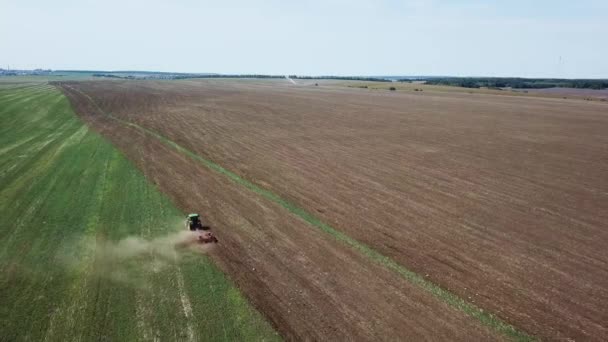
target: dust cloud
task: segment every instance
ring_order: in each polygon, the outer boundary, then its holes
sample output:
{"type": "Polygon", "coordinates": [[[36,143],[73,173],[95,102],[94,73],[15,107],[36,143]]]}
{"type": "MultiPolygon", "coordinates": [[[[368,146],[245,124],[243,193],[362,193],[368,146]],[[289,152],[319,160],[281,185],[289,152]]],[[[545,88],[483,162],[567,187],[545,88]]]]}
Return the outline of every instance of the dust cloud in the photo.
{"type": "Polygon", "coordinates": [[[105,240],[98,238],[90,238],[81,240],[78,255],[71,255],[65,254],[60,258],[69,269],[85,272],[93,276],[111,280],[122,284],[139,288],[147,288],[150,278],[156,274],[166,270],[172,266],[176,266],[181,258],[187,255],[198,254],[206,254],[213,248],[212,244],[201,244],[197,242],[198,233],[189,231],[170,232],[165,235],[150,239],[139,236],[129,236],[117,241],[105,240]]]}
{"type": "Polygon", "coordinates": [[[97,242],[95,248],[96,256],[105,259],[110,259],[121,260],[135,258],[142,256],[171,260],[179,257],[179,252],[185,250],[202,253],[206,252],[206,246],[197,243],[197,237],[196,233],[188,231],[181,231],[152,239],[147,239],[137,236],[130,236],[116,242],[111,241],[97,242]]]}

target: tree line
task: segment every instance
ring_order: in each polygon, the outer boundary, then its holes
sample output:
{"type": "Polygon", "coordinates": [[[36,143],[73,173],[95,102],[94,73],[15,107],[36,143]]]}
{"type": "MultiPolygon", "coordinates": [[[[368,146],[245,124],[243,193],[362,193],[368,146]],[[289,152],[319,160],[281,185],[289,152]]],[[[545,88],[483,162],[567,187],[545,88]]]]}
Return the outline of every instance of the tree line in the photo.
{"type": "Polygon", "coordinates": [[[438,78],[427,78],[422,80],[427,84],[434,85],[444,85],[471,88],[479,88],[483,87],[492,88],[506,88],[535,89],[560,87],[569,88],[594,89],[604,89],[608,88],[608,80],[604,79],[565,79],[543,78],[504,78],[482,77],[440,77],[438,78]]]}
{"type": "MultiPolygon", "coordinates": [[[[278,79],[286,77],[283,75],[251,74],[189,74],[149,73],[142,75],[142,73],[129,74],[124,72],[119,73],[94,73],[93,76],[96,77],[117,78],[124,79],[180,79],[203,78],[240,78],[263,79],[278,79]]],[[[372,77],[346,76],[307,76],[289,75],[290,78],[295,79],[323,79],[344,80],[363,81],[386,82],[391,82],[390,80],[372,77]]]]}

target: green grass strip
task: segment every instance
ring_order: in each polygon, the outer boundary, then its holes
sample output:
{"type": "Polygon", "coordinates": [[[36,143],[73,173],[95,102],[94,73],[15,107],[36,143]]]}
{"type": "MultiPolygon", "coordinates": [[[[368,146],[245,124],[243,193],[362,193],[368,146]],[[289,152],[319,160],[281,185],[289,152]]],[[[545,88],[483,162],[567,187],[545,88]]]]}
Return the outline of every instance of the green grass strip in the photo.
{"type": "Polygon", "coordinates": [[[474,318],[484,325],[516,341],[536,341],[537,339],[516,328],[494,315],[446,290],[441,287],[372,248],[323,222],[311,213],[284,199],[276,194],[253,183],[228,170],[216,163],[202,157],[167,138],[153,131],[131,122],[123,120],[103,111],[94,101],[91,97],[79,91],[82,94],[88,98],[100,112],[121,123],[139,130],[156,138],[164,144],[197,161],[214,171],[226,176],[234,182],[245,187],[267,199],[273,201],[318,229],[330,235],[338,241],[347,245],[360,252],[371,260],[400,275],[411,283],[416,285],[428,292],[440,300],[474,318]]]}

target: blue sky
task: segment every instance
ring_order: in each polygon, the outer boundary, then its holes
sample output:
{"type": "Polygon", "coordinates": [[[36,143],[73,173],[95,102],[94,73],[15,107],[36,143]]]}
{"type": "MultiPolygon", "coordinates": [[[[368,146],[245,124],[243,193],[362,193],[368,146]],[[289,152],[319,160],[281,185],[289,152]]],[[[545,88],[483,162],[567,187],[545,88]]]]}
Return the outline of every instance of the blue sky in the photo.
{"type": "Polygon", "coordinates": [[[571,1],[519,0],[502,1],[448,0],[345,0],[255,1],[235,0],[213,1],[177,0],[172,1],[116,0],[95,1],[85,0],[0,0],[0,66],[18,68],[121,70],[145,70],[195,72],[332,75],[438,75],[608,78],[608,1],[590,0],[571,1]]]}

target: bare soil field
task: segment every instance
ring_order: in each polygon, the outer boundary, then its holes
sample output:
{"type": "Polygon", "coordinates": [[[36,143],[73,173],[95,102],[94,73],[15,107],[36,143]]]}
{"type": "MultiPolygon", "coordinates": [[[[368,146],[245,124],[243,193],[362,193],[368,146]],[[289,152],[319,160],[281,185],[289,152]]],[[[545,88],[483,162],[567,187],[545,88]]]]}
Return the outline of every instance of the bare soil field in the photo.
{"type": "Polygon", "coordinates": [[[601,101],[605,102],[608,98],[608,89],[599,90],[589,89],[563,88],[521,89],[515,88],[491,88],[485,87],[475,88],[471,88],[441,85],[433,85],[418,81],[408,82],[387,82],[323,80],[298,80],[298,85],[313,85],[316,83],[320,85],[327,85],[374,90],[388,90],[394,87],[396,92],[432,92],[435,96],[444,93],[454,93],[478,95],[482,94],[489,95],[514,96],[519,97],[534,97],[564,99],[564,98],[591,101],[601,101]]]}
{"type": "MultiPolygon", "coordinates": [[[[536,94],[551,95],[555,95],[567,97],[594,98],[608,100],[608,89],[599,90],[591,89],[560,88],[556,87],[557,88],[533,89],[525,89],[529,93],[536,94]]],[[[517,91],[523,91],[522,89],[517,91]]]]}
{"type": "Polygon", "coordinates": [[[421,288],[373,262],[367,256],[334,240],[283,208],[245,189],[124,121],[157,133],[294,204],[331,226],[464,299],[533,336],[548,339],[604,340],[608,339],[608,232],[608,106],[602,102],[454,93],[404,93],[323,86],[295,86],[282,82],[196,81],[150,82],[109,81],[63,83],[62,88],[80,115],[117,145],[183,210],[200,210],[214,227],[221,244],[213,257],[286,338],[339,339],[499,339],[503,336],[421,288]],[[106,118],[109,113],[124,122],[106,118]]]}

